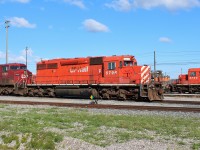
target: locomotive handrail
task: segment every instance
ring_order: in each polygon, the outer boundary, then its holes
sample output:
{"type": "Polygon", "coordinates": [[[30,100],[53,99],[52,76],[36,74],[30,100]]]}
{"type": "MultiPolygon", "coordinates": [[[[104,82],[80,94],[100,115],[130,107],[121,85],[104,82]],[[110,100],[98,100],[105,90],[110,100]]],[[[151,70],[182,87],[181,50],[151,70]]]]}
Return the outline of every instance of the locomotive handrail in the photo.
{"type": "Polygon", "coordinates": [[[15,88],[17,88],[21,86],[22,84],[23,86],[21,87],[26,88],[27,84],[27,79],[21,78],[15,83],[15,88]]]}
{"type": "Polygon", "coordinates": [[[46,81],[41,81],[33,83],[31,84],[47,84],[51,83],[52,85],[53,83],[57,84],[55,83],[60,84],[97,84],[98,83],[97,80],[58,80],[58,83],[57,80],[52,81],[51,79],[51,81],[45,80],[46,81]]]}

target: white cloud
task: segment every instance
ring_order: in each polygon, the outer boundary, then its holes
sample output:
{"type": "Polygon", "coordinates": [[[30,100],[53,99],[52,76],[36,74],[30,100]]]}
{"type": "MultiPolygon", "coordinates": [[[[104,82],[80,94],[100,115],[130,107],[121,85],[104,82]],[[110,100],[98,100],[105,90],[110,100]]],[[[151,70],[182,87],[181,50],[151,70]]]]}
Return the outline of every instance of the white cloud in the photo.
{"type": "Polygon", "coordinates": [[[200,1],[198,0],[114,0],[110,3],[105,5],[110,8],[114,8],[116,10],[123,11],[127,11],[136,8],[150,9],[160,7],[165,8],[169,10],[188,9],[192,8],[193,7],[200,7],[200,1]]]}
{"type": "Polygon", "coordinates": [[[0,0],[0,3],[11,2],[25,3],[28,3],[32,0],[0,0]]]}
{"type": "Polygon", "coordinates": [[[63,1],[72,5],[74,5],[82,9],[85,9],[86,8],[82,0],[65,0],[63,1]]]}
{"type": "Polygon", "coordinates": [[[30,24],[26,19],[17,17],[13,17],[8,19],[10,22],[10,24],[16,27],[33,28],[37,27],[36,26],[36,24],[30,24]]]}
{"type": "Polygon", "coordinates": [[[91,19],[86,19],[83,23],[85,29],[90,32],[108,32],[109,30],[109,28],[105,25],[101,23],[96,21],[97,20],[91,19]]]}
{"type": "MultiPolygon", "coordinates": [[[[8,54],[8,62],[11,63],[25,63],[26,61],[26,54],[25,49],[21,51],[21,55],[19,56],[14,55],[12,54],[8,54]]],[[[4,52],[0,51],[0,58],[6,60],[6,54],[4,52]]],[[[30,48],[27,52],[27,56],[34,57],[33,54],[33,52],[30,48]]]]}
{"type": "Polygon", "coordinates": [[[172,41],[170,38],[166,37],[160,37],[159,40],[160,42],[167,43],[171,43],[172,41]]]}
{"type": "Polygon", "coordinates": [[[116,10],[123,11],[127,11],[131,10],[132,6],[131,7],[131,2],[128,0],[116,0],[112,2],[108,4],[109,3],[105,4],[105,5],[110,8],[112,8],[116,10]]]}
{"type": "Polygon", "coordinates": [[[9,63],[25,63],[26,62],[26,58],[23,56],[18,56],[16,57],[9,57],[9,60],[8,58],[9,63]]]}
{"type": "Polygon", "coordinates": [[[11,0],[15,2],[25,3],[29,3],[31,1],[29,0],[11,0]]]}
{"type": "Polygon", "coordinates": [[[133,2],[134,7],[142,8],[147,9],[149,9],[157,7],[163,7],[170,10],[184,9],[188,9],[194,7],[199,7],[200,5],[200,1],[198,0],[134,0],[134,4],[133,2]]]}
{"type": "MultiPolygon", "coordinates": [[[[8,62],[11,63],[18,63],[16,62],[21,63],[25,63],[26,60],[24,56],[16,56],[8,53],[8,62]]],[[[6,54],[4,52],[0,51],[0,58],[3,59],[1,62],[1,63],[5,63],[4,60],[7,61],[6,60],[6,54]]]]}

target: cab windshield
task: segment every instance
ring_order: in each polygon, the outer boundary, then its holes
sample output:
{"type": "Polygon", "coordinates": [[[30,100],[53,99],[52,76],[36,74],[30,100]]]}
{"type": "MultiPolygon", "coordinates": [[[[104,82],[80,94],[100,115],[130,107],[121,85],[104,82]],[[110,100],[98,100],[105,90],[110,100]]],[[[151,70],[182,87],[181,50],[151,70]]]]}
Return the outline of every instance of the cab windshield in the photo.
{"type": "Polygon", "coordinates": [[[133,66],[133,61],[124,61],[124,66],[133,66]]]}
{"type": "Polygon", "coordinates": [[[26,66],[10,66],[10,70],[21,70],[19,69],[25,70],[26,68],[26,66]]]}

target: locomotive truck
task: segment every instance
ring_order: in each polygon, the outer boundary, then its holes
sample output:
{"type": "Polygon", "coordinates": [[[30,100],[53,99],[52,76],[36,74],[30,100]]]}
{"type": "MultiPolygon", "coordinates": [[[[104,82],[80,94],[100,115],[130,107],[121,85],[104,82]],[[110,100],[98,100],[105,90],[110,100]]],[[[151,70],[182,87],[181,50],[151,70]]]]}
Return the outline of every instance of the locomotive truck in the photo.
{"type": "MultiPolygon", "coordinates": [[[[163,94],[162,85],[158,83],[154,83],[151,79],[151,71],[150,66],[145,65],[143,66],[138,66],[135,57],[131,55],[122,55],[120,56],[108,56],[96,57],[74,58],[64,58],[47,60],[43,60],[37,63],[37,71],[35,76],[32,75],[31,72],[24,68],[24,70],[17,69],[16,71],[20,71],[21,73],[14,72],[14,74],[11,78],[13,84],[13,88],[9,83],[9,90],[5,83],[1,87],[2,92],[0,94],[16,94],[26,96],[32,96],[65,97],[86,98],[93,97],[97,99],[112,99],[125,100],[129,99],[140,100],[147,100],[151,101],[156,100],[163,100],[163,94]],[[19,77],[26,77],[23,79],[15,78],[16,74],[19,74],[19,77]]],[[[10,69],[7,70],[8,72],[12,70],[12,65],[10,65],[10,69]]],[[[3,75],[3,71],[1,74],[3,75]]]]}

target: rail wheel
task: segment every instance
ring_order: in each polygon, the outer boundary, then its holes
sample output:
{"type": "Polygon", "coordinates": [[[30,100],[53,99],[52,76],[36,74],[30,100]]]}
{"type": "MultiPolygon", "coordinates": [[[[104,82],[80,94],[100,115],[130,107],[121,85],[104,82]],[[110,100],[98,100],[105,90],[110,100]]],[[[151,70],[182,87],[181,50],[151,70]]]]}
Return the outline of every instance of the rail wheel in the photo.
{"type": "Polygon", "coordinates": [[[34,90],[32,89],[31,88],[28,92],[28,96],[33,97],[34,95],[34,90]]]}
{"type": "Polygon", "coordinates": [[[121,100],[126,100],[127,99],[126,96],[126,90],[120,89],[118,92],[118,98],[121,100]]]}
{"type": "Polygon", "coordinates": [[[47,88],[46,93],[48,97],[55,97],[55,93],[54,89],[50,88],[47,88]]]}

